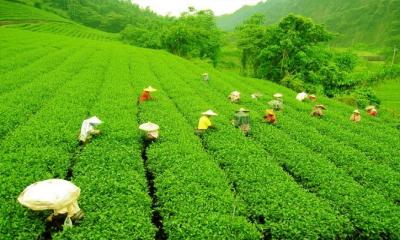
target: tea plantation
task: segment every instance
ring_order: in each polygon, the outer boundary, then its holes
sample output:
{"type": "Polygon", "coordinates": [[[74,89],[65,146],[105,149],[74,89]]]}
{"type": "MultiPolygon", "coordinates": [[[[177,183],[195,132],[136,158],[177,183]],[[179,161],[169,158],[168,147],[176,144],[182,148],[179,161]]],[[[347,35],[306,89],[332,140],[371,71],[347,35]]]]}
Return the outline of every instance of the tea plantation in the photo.
{"type": "MultiPolygon", "coordinates": [[[[122,44],[108,34],[71,23],[47,22],[24,25],[3,25],[0,31],[0,239],[273,239],[400,239],[400,138],[398,130],[384,124],[380,117],[372,118],[362,111],[362,122],[356,123],[348,121],[353,108],[322,97],[317,101],[327,106],[326,117],[319,119],[310,117],[313,103],[296,101],[295,92],[270,82],[218,71],[208,66],[194,63],[162,51],[137,48],[122,44]],[[55,230],[45,224],[50,211],[36,212],[21,206],[16,200],[20,192],[31,183],[50,178],[58,178],[70,180],[82,189],[79,204],[85,213],[85,218],[69,229],[55,230]],[[84,147],[80,147],[77,140],[82,120],[94,114],[105,122],[100,127],[102,134],[84,147]],[[270,126],[262,121],[268,102],[277,91],[284,95],[285,110],[278,113],[278,123],[270,126]],[[234,113],[240,106],[249,109],[251,118],[251,134],[247,137],[230,123],[234,113]],[[160,125],[160,138],[148,146],[143,144],[138,126],[147,120],[160,125]],[[212,120],[216,127],[200,138],[194,131],[201,113],[209,108],[219,114],[212,120]],[[137,99],[144,87],[155,86],[154,100],[139,105],[137,99]],[[227,96],[233,90],[241,91],[242,96],[240,104],[229,103],[227,96]],[[208,84],[200,76],[206,71],[212,76],[208,84]],[[264,95],[256,101],[249,96],[258,91],[264,95]]],[[[29,7],[15,4],[17,14],[29,7]]],[[[39,14],[34,16],[48,20],[49,15],[39,14]]],[[[4,5],[12,3],[1,1],[1,11],[4,5]]],[[[13,19],[2,15],[0,19],[13,19]]]]}

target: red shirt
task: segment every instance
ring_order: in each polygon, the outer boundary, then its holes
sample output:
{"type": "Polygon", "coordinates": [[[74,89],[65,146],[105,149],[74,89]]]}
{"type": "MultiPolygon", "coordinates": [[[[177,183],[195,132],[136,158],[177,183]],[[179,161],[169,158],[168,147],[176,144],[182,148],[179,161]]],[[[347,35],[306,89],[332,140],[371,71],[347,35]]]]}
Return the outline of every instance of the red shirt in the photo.
{"type": "Polygon", "coordinates": [[[375,116],[373,117],[377,116],[377,111],[373,109],[369,111],[368,110],[368,114],[371,116],[375,116]]]}
{"type": "Polygon", "coordinates": [[[146,91],[143,91],[143,92],[140,97],[139,101],[142,102],[146,101],[151,99],[150,92],[146,91]]]}
{"type": "Polygon", "coordinates": [[[275,123],[276,121],[276,116],[274,115],[269,114],[264,117],[267,122],[271,123],[275,123]]]}

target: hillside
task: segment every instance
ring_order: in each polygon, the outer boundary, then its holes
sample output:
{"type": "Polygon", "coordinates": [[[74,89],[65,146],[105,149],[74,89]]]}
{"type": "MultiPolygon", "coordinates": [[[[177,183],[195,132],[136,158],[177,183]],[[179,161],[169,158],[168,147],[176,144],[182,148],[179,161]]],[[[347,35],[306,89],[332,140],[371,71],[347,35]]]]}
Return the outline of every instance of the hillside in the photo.
{"type": "Polygon", "coordinates": [[[312,118],[310,112],[315,103],[295,101],[296,93],[274,83],[218,71],[208,66],[194,63],[163,51],[132,47],[116,41],[89,40],[81,36],[70,37],[51,29],[53,25],[47,25],[50,29],[47,33],[0,26],[0,212],[0,239],[218,239],[362,239],[373,238],[400,239],[400,151],[398,130],[386,125],[380,117],[372,118],[362,111],[362,121],[356,124],[348,120],[353,108],[319,96],[317,101],[327,106],[326,116],[322,119],[312,118]],[[51,178],[68,179],[81,188],[79,203],[86,217],[64,232],[45,222],[51,211],[35,212],[21,206],[16,200],[25,187],[34,182],[51,178]],[[103,133],[86,145],[80,146],[77,140],[82,120],[95,114],[105,123],[99,127],[103,133]],[[266,104],[277,91],[284,94],[285,109],[277,115],[277,125],[268,125],[263,120],[266,104]],[[249,108],[251,117],[251,134],[247,137],[231,124],[233,113],[241,107],[249,108]],[[148,145],[143,142],[138,126],[148,121],[160,124],[160,139],[148,145]],[[211,109],[219,114],[211,120],[216,127],[200,137],[194,133],[201,112],[211,109]],[[154,100],[140,104],[137,100],[144,87],[155,86],[154,100]],[[230,103],[226,96],[233,90],[239,90],[243,95],[239,104],[230,103]],[[210,83],[203,82],[200,75],[205,72],[211,73],[210,83]],[[259,100],[253,100],[249,95],[255,92],[264,94],[259,100]]]}
{"type": "Polygon", "coordinates": [[[268,0],[270,1],[260,3],[254,6],[246,6],[232,14],[219,17],[217,20],[219,27],[229,31],[233,29],[255,13],[264,13],[268,24],[277,23],[282,18],[290,13],[293,13],[312,18],[316,22],[325,24],[329,30],[339,34],[334,43],[347,46],[361,43],[368,45],[374,45],[381,46],[386,43],[393,37],[400,35],[400,1],[398,0],[355,0],[353,1],[339,0],[332,1],[328,0],[268,0]]]}
{"type": "Polygon", "coordinates": [[[49,12],[26,5],[2,0],[0,0],[0,26],[3,25],[6,27],[16,28],[35,32],[54,33],[71,37],[83,38],[103,41],[118,40],[119,36],[118,34],[108,33],[91,28],[80,25],[70,20],[49,12]]]}

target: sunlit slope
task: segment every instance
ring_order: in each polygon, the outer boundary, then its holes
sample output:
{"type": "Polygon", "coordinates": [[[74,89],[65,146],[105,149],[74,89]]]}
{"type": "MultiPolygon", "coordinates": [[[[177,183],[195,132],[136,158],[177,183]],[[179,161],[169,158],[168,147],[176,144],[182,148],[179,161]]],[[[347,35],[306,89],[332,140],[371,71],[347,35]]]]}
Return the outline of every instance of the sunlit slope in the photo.
{"type": "Polygon", "coordinates": [[[35,21],[51,21],[66,22],[70,22],[70,21],[55,14],[36,8],[26,5],[9,1],[4,0],[0,0],[0,21],[16,21],[25,22],[30,20],[35,21]]]}
{"type": "Polygon", "coordinates": [[[335,40],[335,42],[341,45],[351,45],[361,43],[380,46],[388,42],[388,40],[400,35],[400,7],[400,0],[355,0],[351,1],[343,0],[271,0],[252,6],[246,6],[232,14],[222,16],[217,19],[218,25],[225,30],[232,30],[255,13],[260,13],[265,15],[267,24],[278,23],[282,18],[291,13],[297,14],[312,18],[316,22],[325,24],[329,30],[339,34],[335,40]]]}
{"type": "Polygon", "coordinates": [[[162,230],[169,239],[257,239],[261,237],[277,239],[298,238],[322,239],[347,238],[400,238],[400,202],[400,151],[398,131],[387,126],[379,118],[373,119],[362,113],[362,122],[356,125],[348,120],[353,108],[319,97],[319,102],[327,105],[326,117],[318,120],[309,116],[313,103],[298,103],[292,91],[267,81],[246,78],[214,70],[206,66],[198,65],[165,52],[135,48],[117,43],[109,43],[8,28],[0,28],[0,167],[0,233],[2,239],[35,239],[46,234],[45,225],[46,213],[33,212],[19,205],[16,199],[21,191],[32,182],[52,178],[69,179],[81,188],[80,206],[86,213],[85,219],[73,228],[63,232],[52,232],[53,239],[153,239],[159,232],[153,218],[159,213],[162,218],[162,230]],[[105,122],[100,128],[104,133],[82,149],[78,146],[77,137],[82,119],[95,114],[105,122]],[[284,94],[285,111],[278,113],[278,125],[271,126],[261,122],[267,102],[276,91],[284,94]],[[251,110],[251,135],[247,138],[231,124],[232,115],[240,106],[251,110]],[[219,114],[212,121],[218,127],[200,139],[194,132],[200,113],[211,108],[219,114]],[[138,125],[149,120],[160,125],[160,139],[146,148],[141,139],[138,125]],[[138,105],[137,98],[143,88],[149,85],[157,88],[154,101],[138,105]],[[226,97],[233,89],[242,92],[241,104],[231,104],[226,97]],[[211,76],[211,83],[203,83],[200,75],[207,71],[211,76]],[[250,94],[257,91],[264,95],[259,101],[251,100],[250,94]],[[149,190],[149,172],[154,178],[154,195],[149,190]]]}
{"type": "Polygon", "coordinates": [[[63,18],[55,14],[26,5],[18,3],[10,2],[4,0],[0,0],[0,26],[22,29],[28,31],[49,33],[71,37],[91,39],[93,40],[106,41],[119,40],[119,34],[108,33],[87,27],[76,23],[68,19],[63,18]]]}

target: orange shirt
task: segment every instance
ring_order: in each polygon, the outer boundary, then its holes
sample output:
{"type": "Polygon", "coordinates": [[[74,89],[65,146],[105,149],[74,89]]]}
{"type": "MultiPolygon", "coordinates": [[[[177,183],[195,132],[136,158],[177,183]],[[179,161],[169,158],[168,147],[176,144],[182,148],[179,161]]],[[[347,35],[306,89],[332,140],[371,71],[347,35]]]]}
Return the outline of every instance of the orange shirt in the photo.
{"type": "Polygon", "coordinates": [[[371,109],[373,110],[368,111],[368,114],[371,116],[375,116],[373,117],[377,116],[377,111],[375,109],[371,109]]]}
{"type": "Polygon", "coordinates": [[[143,92],[140,97],[139,101],[142,102],[146,101],[151,99],[150,92],[144,91],[143,92]]]}

